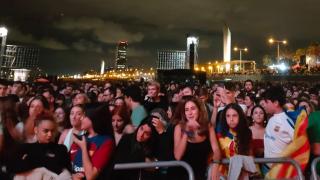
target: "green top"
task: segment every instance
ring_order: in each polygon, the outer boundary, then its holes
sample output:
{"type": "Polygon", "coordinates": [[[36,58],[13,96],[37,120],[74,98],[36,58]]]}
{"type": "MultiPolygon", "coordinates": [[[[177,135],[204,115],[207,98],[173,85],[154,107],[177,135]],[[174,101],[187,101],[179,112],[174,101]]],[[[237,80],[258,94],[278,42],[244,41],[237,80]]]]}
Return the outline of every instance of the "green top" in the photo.
{"type": "Polygon", "coordinates": [[[308,126],[307,130],[308,136],[310,143],[320,143],[320,111],[315,111],[317,112],[312,112],[309,116],[308,122],[308,126]]]}
{"type": "Polygon", "coordinates": [[[142,120],[147,117],[147,113],[145,109],[142,105],[138,105],[137,107],[132,110],[131,118],[132,122],[132,124],[136,127],[138,127],[142,120]]]}
{"type": "MultiPolygon", "coordinates": [[[[313,112],[309,115],[308,122],[308,126],[307,131],[310,144],[316,143],[320,143],[320,111],[315,111],[317,112],[313,112]]],[[[311,153],[310,156],[309,162],[311,165],[312,161],[316,158],[316,156],[311,153]]],[[[316,169],[319,176],[320,173],[320,164],[319,162],[316,166],[316,169]]]]}

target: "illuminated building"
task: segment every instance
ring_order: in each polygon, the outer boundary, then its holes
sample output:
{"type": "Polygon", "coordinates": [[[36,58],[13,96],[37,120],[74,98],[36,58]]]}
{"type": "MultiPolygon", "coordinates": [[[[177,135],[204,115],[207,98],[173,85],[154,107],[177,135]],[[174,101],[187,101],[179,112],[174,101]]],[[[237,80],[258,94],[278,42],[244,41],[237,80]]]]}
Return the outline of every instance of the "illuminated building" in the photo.
{"type": "Polygon", "coordinates": [[[126,41],[120,41],[117,46],[116,53],[115,67],[121,69],[126,68],[127,64],[127,50],[128,42],[126,41]]]}
{"type": "Polygon", "coordinates": [[[162,70],[183,69],[186,69],[185,61],[186,59],[186,51],[170,50],[161,50],[163,51],[158,51],[157,68],[157,69],[162,70]]]}
{"type": "Polygon", "coordinates": [[[190,69],[193,70],[196,63],[197,65],[198,63],[198,54],[199,38],[194,36],[189,36],[188,34],[187,39],[187,43],[186,60],[186,69],[190,69]]]}

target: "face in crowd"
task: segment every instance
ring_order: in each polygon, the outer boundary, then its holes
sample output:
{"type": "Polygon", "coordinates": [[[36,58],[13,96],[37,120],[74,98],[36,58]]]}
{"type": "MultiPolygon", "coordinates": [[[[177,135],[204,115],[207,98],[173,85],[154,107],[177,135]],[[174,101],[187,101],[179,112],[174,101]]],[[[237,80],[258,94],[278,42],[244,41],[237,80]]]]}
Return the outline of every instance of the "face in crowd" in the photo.
{"type": "Polygon", "coordinates": [[[121,106],[125,105],[125,101],[123,99],[119,98],[118,97],[115,101],[115,106],[121,106]]]}
{"type": "Polygon", "coordinates": [[[247,107],[250,107],[254,105],[254,103],[250,98],[249,96],[245,96],[245,98],[244,102],[247,107]]]}
{"type": "Polygon", "coordinates": [[[275,107],[276,107],[278,103],[277,101],[273,102],[271,100],[267,99],[265,101],[264,99],[263,106],[261,106],[265,109],[266,113],[270,114],[274,114],[275,112],[275,107]]]}
{"type": "Polygon", "coordinates": [[[113,95],[110,91],[109,89],[106,89],[103,94],[104,98],[104,101],[107,102],[111,101],[113,99],[113,95]]]}
{"type": "Polygon", "coordinates": [[[138,130],[137,132],[136,139],[137,141],[141,143],[144,142],[148,141],[151,137],[151,133],[152,133],[151,127],[147,124],[143,124],[145,125],[141,125],[138,130]]]}
{"type": "Polygon", "coordinates": [[[73,89],[71,86],[67,86],[64,90],[64,95],[67,96],[71,96],[73,89]]]}
{"type": "Polygon", "coordinates": [[[185,115],[187,120],[190,121],[198,121],[199,117],[199,113],[200,111],[197,105],[192,101],[188,101],[187,103],[186,101],[185,108],[185,115]]]}
{"type": "Polygon", "coordinates": [[[263,111],[264,110],[259,107],[258,107],[254,108],[254,109],[252,113],[252,116],[253,122],[260,124],[263,124],[264,122],[265,117],[264,117],[265,115],[263,111]]]}
{"type": "Polygon", "coordinates": [[[77,106],[73,106],[75,107],[72,107],[70,114],[70,122],[72,127],[80,127],[81,125],[81,120],[84,116],[84,114],[83,109],[77,106]]]}
{"type": "Polygon", "coordinates": [[[49,120],[42,120],[35,128],[35,134],[37,139],[39,143],[49,143],[53,141],[56,129],[56,127],[55,123],[49,120]]]}
{"type": "Polygon", "coordinates": [[[97,99],[98,102],[104,102],[104,94],[103,93],[99,93],[97,99]]]}
{"type": "Polygon", "coordinates": [[[0,97],[6,96],[7,94],[8,87],[6,85],[0,84],[0,97]]]}
{"type": "Polygon", "coordinates": [[[81,93],[79,94],[78,94],[74,97],[73,101],[73,105],[80,105],[85,104],[87,100],[86,101],[86,97],[85,94],[81,93]]]}
{"type": "Polygon", "coordinates": [[[117,114],[116,114],[112,116],[112,124],[114,132],[121,133],[122,129],[123,131],[124,122],[122,118],[122,117],[117,114]]]}
{"type": "Polygon", "coordinates": [[[56,122],[58,123],[62,123],[64,121],[66,113],[65,112],[63,108],[60,107],[56,109],[54,113],[54,114],[56,118],[56,122]]]}
{"type": "Polygon", "coordinates": [[[192,96],[193,94],[193,90],[189,87],[185,87],[182,91],[182,96],[192,96]]]}
{"type": "Polygon", "coordinates": [[[226,120],[228,125],[230,129],[234,129],[238,126],[239,122],[239,116],[238,112],[234,109],[233,108],[229,108],[226,112],[226,120]]]}
{"type": "Polygon", "coordinates": [[[216,93],[215,92],[216,98],[220,99],[221,102],[225,104],[227,104],[231,103],[235,101],[235,92],[233,91],[231,91],[222,87],[218,87],[216,93]]]}
{"type": "Polygon", "coordinates": [[[154,98],[158,96],[159,92],[159,90],[157,86],[153,85],[149,85],[147,89],[148,91],[148,96],[152,98],[154,98]]]}
{"type": "Polygon", "coordinates": [[[85,130],[86,131],[90,129],[91,127],[92,129],[93,124],[92,126],[92,122],[87,116],[83,116],[85,117],[81,118],[81,130],[85,130]]]}
{"type": "Polygon", "coordinates": [[[245,83],[245,89],[248,93],[249,92],[253,90],[253,86],[252,82],[248,81],[246,82],[245,83]]]}
{"type": "Polygon", "coordinates": [[[40,101],[42,100],[36,99],[32,101],[29,108],[29,116],[35,116],[41,114],[44,110],[44,106],[42,102],[40,101]]]}

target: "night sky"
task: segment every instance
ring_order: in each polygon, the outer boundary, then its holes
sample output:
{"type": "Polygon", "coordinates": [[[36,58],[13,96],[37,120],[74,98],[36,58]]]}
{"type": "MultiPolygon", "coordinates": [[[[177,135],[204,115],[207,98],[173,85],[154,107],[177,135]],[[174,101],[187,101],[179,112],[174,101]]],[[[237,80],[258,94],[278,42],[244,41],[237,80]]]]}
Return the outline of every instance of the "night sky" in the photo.
{"type": "MultiPolygon", "coordinates": [[[[223,58],[222,28],[224,23],[229,25],[232,35],[232,46],[249,47],[249,52],[243,55],[243,59],[253,59],[260,63],[265,54],[276,55],[276,46],[267,44],[267,39],[271,36],[279,40],[287,39],[289,43],[286,47],[280,47],[289,51],[307,47],[312,42],[320,42],[320,0],[314,0],[185,0],[18,0],[2,0],[0,7],[0,25],[5,25],[9,31],[6,44],[14,44],[35,46],[40,48],[40,65],[42,69],[50,74],[73,73],[80,73],[89,69],[99,70],[100,63],[102,59],[106,60],[108,65],[114,64],[116,44],[119,40],[127,40],[129,44],[128,55],[128,64],[141,67],[155,67],[157,56],[157,50],[166,49],[186,50],[186,34],[190,33],[199,36],[200,44],[199,55],[200,63],[223,58]]],[[[232,52],[232,59],[239,59],[239,53],[232,52]]]]}

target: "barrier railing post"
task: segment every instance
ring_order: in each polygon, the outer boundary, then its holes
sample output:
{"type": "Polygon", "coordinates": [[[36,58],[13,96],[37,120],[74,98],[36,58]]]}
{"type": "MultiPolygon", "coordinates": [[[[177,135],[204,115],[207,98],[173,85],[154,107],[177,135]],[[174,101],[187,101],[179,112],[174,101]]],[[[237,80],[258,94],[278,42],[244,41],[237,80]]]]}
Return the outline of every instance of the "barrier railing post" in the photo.
{"type": "MultiPolygon", "coordinates": [[[[300,180],[304,180],[303,172],[302,171],[299,164],[294,160],[289,158],[256,158],[255,157],[254,162],[259,164],[270,163],[289,163],[293,165],[296,169],[297,171],[298,177],[300,180]]],[[[221,160],[216,160],[211,163],[208,170],[208,180],[210,180],[212,176],[211,172],[212,170],[212,166],[214,163],[223,164],[228,164],[230,163],[230,159],[223,159],[221,160]]]]}
{"type": "Polygon", "coordinates": [[[175,167],[180,166],[186,169],[189,177],[189,180],[194,180],[194,173],[190,165],[183,161],[159,161],[157,162],[145,162],[131,163],[127,163],[115,164],[114,169],[115,170],[135,169],[153,168],[158,167],[175,167]]]}
{"type": "Polygon", "coordinates": [[[318,178],[318,176],[316,170],[316,166],[320,161],[320,157],[315,158],[312,162],[311,167],[311,168],[313,180],[317,180],[318,178]]]}

